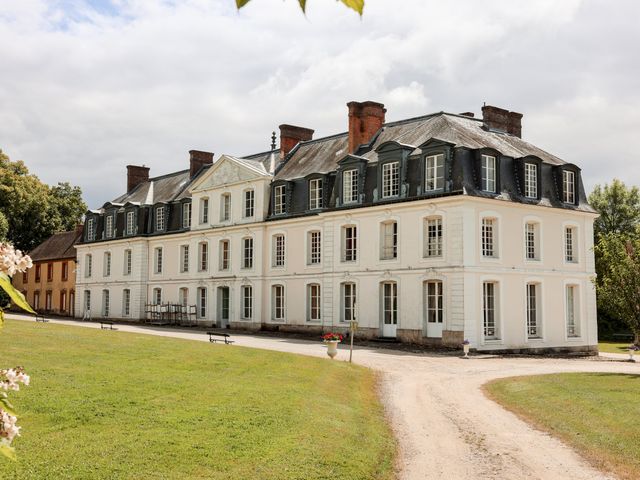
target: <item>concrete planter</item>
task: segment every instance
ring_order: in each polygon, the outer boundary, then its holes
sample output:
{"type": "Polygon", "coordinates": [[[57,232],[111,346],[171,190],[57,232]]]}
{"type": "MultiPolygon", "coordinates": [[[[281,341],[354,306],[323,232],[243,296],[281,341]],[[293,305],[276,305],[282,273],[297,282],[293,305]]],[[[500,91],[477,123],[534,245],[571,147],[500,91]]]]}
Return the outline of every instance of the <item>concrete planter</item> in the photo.
{"type": "Polygon", "coordinates": [[[327,355],[332,359],[338,354],[337,346],[339,342],[337,340],[335,341],[325,341],[325,342],[327,346],[327,355]]]}

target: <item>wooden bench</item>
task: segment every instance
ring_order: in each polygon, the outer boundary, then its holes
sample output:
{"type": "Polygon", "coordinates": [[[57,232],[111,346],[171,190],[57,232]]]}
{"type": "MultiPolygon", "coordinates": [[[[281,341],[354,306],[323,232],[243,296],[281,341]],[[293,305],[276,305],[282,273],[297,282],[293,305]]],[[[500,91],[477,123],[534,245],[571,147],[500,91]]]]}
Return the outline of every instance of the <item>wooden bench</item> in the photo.
{"type": "Polygon", "coordinates": [[[36,313],[36,318],[35,316],[36,322],[39,322],[46,323],[50,321],[43,316],[45,315],[37,314],[36,313]]]}
{"type": "Polygon", "coordinates": [[[230,344],[234,343],[234,341],[230,339],[230,335],[225,333],[210,332],[206,332],[209,337],[209,341],[212,343],[220,342],[224,342],[226,344],[230,344]],[[215,337],[222,337],[220,338],[213,338],[215,337]]]}
{"type": "Polygon", "coordinates": [[[614,333],[613,335],[612,333],[612,338],[617,341],[633,341],[635,336],[631,333],[614,333]]]}
{"type": "Polygon", "coordinates": [[[101,326],[101,329],[113,330],[117,330],[118,329],[114,327],[114,322],[102,321],[100,322],[101,326]]]}

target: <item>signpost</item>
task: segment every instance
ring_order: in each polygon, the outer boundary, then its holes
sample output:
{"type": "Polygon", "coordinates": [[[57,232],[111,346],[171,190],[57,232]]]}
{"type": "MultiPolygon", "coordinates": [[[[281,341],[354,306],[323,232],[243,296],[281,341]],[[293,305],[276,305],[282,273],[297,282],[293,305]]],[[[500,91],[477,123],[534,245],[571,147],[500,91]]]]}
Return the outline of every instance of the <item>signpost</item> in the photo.
{"type": "Polygon", "coordinates": [[[357,330],[358,326],[358,321],[356,320],[352,320],[348,323],[350,323],[350,347],[349,362],[352,363],[353,343],[354,336],[357,330]]]}

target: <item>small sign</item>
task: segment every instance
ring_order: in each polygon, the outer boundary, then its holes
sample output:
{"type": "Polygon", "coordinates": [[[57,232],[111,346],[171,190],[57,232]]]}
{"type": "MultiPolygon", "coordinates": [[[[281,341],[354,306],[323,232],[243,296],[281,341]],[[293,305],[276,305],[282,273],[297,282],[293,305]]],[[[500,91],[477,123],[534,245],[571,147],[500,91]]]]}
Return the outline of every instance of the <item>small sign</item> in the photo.
{"type": "Polygon", "coordinates": [[[354,320],[350,321],[350,331],[355,333],[357,331],[358,327],[358,321],[354,320]]]}

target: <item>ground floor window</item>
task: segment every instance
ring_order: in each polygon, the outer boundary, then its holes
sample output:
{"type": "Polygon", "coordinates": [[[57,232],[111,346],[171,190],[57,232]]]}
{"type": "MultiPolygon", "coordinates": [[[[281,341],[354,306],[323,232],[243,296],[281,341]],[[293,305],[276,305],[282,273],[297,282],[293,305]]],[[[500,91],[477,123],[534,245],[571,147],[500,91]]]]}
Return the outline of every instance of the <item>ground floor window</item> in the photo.
{"type": "Polygon", "coordinates": [[[341,320],[344,322],[348,322],[356,319],[356,287],[355,283],[348,282],[341,285],[342,299],[342,316],[341,320]]]}
{"type": "Polygon", "coordinates": [[[248,320],[253,318],[253,305],[252,286],[246,285],[241,287],[241,305],[242,319],[248,320]]]}
{"type": "Polygon", "coordinates": [[[398,308],[397,299],[397,283],[393,282],[385,282],[382,284],[383,300],[382,310],[383,320],[383,324],[388,325],[397,325],[397,319],[398,308]]]}
{"type": "Polygon", "coordinates": [[[321,292],[319,284],[308,284],[307,287],[307,321],[319,321],[321,318],[321,305],[320,307],[321,299],[321,292]]]}
{"type": "Polygon", "coordinates": [[[580,337],[578,315],[577,298],[577,286],[573,285],[566,285],[566,314],[567,336],[570,337],[580,337]]]}
{"type": "Polygon", "coordinates": [[[495,340],[500,338],[499,332],[497,303],[498,285],[494,282],[483,282],[483,324],[484,336],[486,340],[495,340]]]}
{"type": "Polygon", "coordinates": [[[86,316],[90,315],[91,305],[91,293],[89,290],[85,290],[84,293],[84,304],[85,316],[86,316]]]}
{"type": "Polygon", "coordinates": [[[285,311],[284,306],[285,298],[284,285],[272,285],[272,319],[275,321],[284,321],[285,317],[285,311]]]}
{"type": "Polygon", "coordinates": [[[122,312],[124,317],[128,317],[130,314],[130,306],[131,294],[130,289],[124,289],[123,292],[123,312],[122,312]]]}
{"type": "Polygon", "coordinates": [[[152,299],[153,298],[154,305],[161,305],[162,303],[162,289],[160,288],[154,288],[152,293],[153,293],[152,299]]]}
{"type": "Polygon", "coordinates": [[[38,311],[40,308],[40,293],[39,291],[35,291],[34,293],[34,297],[33,304],[35,310],[38,311]]]}
{"type": "Polygon", "coordinates": [[[180,300],[180,304],[185,308],[188,304],[188,299],[189,293],[188,288],[180,288],[179,295],[180,300]]]}
{"type": "Polygon", "coordinates": [[[199,287],[198,290],[198,317],[202,319],[206,318],[207,296],[207,289],[204,287],[199,287]]]}
{"type": "Polygon", "coordinates": [[[102,293],[102,316],[105,317],[109,317],[110,311],[110,294],[109,290],[103,290],[102,293]]]}
{"type": "Polygon", "coordinates": [[[48,311],[52,311],[52,293],[51,291],[47,291],[45,295],[45,310],[48,311]]]}
{"type": "Polygon", "coordinates": [[[433,324],[443,322],[443,285],[441,281],[427,281],[425,284],[427,322],[433,324]]]}
{"type": "Polygon", "coordinates": [[[67,293],[64,289],[60,294],[60,312],[63,313],[67,311],[67,293]]]}
{"type": "Polygon", "coordinates": [[[530,283],[526,285],[526,305],[527,327],[527,334],[529,339],[541,338],[541,327],[539,305],[539,285],[535,283],[530,283]]]}

